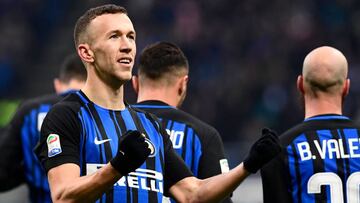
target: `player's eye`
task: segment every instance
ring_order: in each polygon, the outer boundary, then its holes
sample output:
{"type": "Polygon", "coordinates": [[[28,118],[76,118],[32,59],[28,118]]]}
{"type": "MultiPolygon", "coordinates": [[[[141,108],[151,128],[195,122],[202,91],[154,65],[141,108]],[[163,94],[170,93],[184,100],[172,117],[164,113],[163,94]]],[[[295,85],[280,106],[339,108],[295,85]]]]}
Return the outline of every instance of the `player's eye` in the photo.
{"type": "Polygon", "coordinates": [[[119,35],[118,34],[114,34],[110,36],[109,39],[115,39],[119,38],[119,35]]]}
{"type": "Polygon", "coordinates": [[[128,35],[128,38],[132,40],[135,40],[135,35],[128,35]]]}

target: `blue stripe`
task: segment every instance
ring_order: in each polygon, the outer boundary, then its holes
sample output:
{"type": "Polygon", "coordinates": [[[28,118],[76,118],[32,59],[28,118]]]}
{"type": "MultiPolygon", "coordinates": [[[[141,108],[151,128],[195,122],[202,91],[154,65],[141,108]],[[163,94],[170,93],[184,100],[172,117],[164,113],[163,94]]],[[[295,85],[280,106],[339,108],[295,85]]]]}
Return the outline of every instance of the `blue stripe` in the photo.
{"type": "Polygon", "coordinates": [[[134,105],[130,105],[137,108],[148,108],[152,109],[150,108],[165,109],[171,109],[169,108],[173,109],[177,109],[175,107],[164,105],[141,105],[138,104],[134,105]]]}
{"type": "Polygon", "coordinates": [[[193,160],[193,168],[192,170],[194,174],[197,177],[198,176],[199,166],[200,159],[202,155],[202,151],[201,144],[200,140],[197,134],[195,132],[194,136],[195,136],[194,142],[195,146],[195,151],[192,158],[193,160]]]}
{"type": "Polygon", "coordinates": [[[345,120],[349,120],[349,118],[345,116],[339,115],[338,116],[336,115],[332,116],[317,116],[308,118],[303,121],[305,122],[313,120],[325,120],[338,119],[345,120]]]}

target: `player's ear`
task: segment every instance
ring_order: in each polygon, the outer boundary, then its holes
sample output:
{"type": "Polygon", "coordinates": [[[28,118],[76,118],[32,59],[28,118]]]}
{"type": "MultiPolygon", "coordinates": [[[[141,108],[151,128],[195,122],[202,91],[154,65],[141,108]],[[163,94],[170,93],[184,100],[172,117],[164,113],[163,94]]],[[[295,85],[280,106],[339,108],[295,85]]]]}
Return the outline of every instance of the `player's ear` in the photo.
{"type": "Polygon", "coordinates": [[[88,44],[84,43],[86,44],[79,44],[78,47],[77,52],[78,50],[78,54],[83,61],[90,63],[94,62],[94,54],[90,48],[88,44]]]}
{"type": "Polygon", "coordinates": [[[56,77],[53,81],[55,92],[58,93],[62,92],[62,85],[61,81],[57,78],[56,77]]]}
{"type": "Polygon", "coordinates": [[[188,75],[184,75],[186,76],[181,77],[179,81],[179,87],[178,94],[181,95],[185,93],[187,88],[188,79],[188,75]]]}
{"type": "Polygon", "coordinates": [[[304,93],[303,78],[303,76],[301,75],[299,75],[297,79],[297,88],[303,95],[304,93]]]}
{"type": "Polygon", "coordinates": [[[138,77],[135,75],[133,75],[132,78],[132,86],[135,92],[138,94],[139,88],[139,84],[138,77]]]}
{"type": "Polygon", "coordinates": [[[350,87],[350,79],[346,79],[344,84],[343,89],[342,96],[344,97],[348,95],[350,87]]]}

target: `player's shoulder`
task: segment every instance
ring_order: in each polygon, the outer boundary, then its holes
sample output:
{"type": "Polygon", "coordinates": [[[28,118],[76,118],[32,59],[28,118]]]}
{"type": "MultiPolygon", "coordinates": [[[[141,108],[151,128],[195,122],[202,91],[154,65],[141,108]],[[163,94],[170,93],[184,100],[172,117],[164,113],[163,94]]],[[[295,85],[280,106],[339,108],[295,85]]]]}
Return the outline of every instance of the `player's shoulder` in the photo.
{"type": "Polygon", "coordinates": [[[61,100],[61,98],[59,95],[53,94],[49,94],[45,95],[33,98],[27,99],[21,102],[19,106],[18,111],[25,113],[37,108],[42,105],[52,105],[57,102],[61,100]]]}
{"type": "Polygon", "coordinates": [[[171,121],[182,123],[193,129],[194,131],[200,139],[212,139],[216,137],[217,139],[221,138],[219,133],[214,127],[191,114],[180,109],[175,108],[171,108],[169,109],[163,109],[158,116],[162,118],[162,119],[173,120],[171,121]]]}
{"type": "Polygon", "coordinates": [[[83,104],[81,100],[77,94],[75,93],[71,93],[66,96],[62,98],[56,103],[53,106],[50,111],[57,111],[57,112],[61,111],[65,111],[70,112],[68,111],[74,112],[78,112],[81,107],[83,104]]]}
{"type": "MultiPolygon", "coordinates": [[[[339,118],[333,119],[323,119],[305,120],[289,129],[283,133],[281,134],[280,139],[283,144],[288,144],[294,139],[298,136],[305,133],[313,131],[322,130],[343,129],[360,129],[360,124],[356,123],[350,119],[342,116],[339,120],[339,118]]],[[[322,116],[321,114],[319,117],[322,116]]]]}

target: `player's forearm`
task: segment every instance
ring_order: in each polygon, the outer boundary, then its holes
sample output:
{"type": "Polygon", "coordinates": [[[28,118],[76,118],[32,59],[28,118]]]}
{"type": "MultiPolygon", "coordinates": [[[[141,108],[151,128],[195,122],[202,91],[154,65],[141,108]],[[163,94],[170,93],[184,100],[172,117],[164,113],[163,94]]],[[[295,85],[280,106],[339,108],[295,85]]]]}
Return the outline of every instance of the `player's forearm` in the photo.
{"type": "Polygon", "coordinates": [[[202,180],[200,186],[195,194],[194,199],[190,202],[219,202],[232,193],[236,188],[250,173],[246,171],[242,163],[227,173],[218,175],[213,177],[202,180]]]}
{"type": "MultiPolygon", "coordinates": [[[[115,170],[109,163],[94,173],[90,175],[75,178],[75,179],[64,182],[61,186],[55,187],[55,188],[51,186],[52,198],[54,202],[93,202],[99,198],[111,187],[118,181],[121,177],[120,173],[115,170]]],[[[56,182],[53,183],[56,184],[56,182]]]]}

